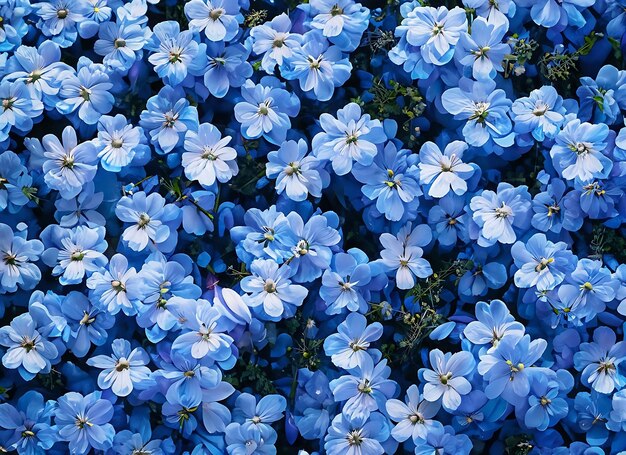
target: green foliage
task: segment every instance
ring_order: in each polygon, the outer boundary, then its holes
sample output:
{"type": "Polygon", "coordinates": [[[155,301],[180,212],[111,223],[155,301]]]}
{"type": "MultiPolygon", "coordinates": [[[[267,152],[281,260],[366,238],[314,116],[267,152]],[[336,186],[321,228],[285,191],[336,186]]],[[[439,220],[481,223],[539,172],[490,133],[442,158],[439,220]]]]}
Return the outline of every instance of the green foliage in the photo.
{"type": "Polygon", "coordinates": [[[604,254],[612,254],[621,263],[626,263],[626,240],[622,234],[618,231],[610,229],[603,225],[597,225],[593,227],[592,240],[590,244],[591,253],[589,257],[594,259],[601,260],[604,254]]]}
{"type": "Polygon", "coordinates": [[[251,28],[262,24],[265,22],[268,15],[268,10],[252,10],[246,14],[244,21],[244,26],[251,28]]]}
{"type": "Polygon", "coordinates": [[[522,434],[508,437],[505,441],[505,450],[507,455],[526,455],[533,449],[533,445],[531,444],[532,438],[530,435],[522,434]]]}
{"type": "Polygon", "coordinates": [[[545,53],[539,61],[539,67],[543,76],[550,81],[554,82],[561,81],[565,81],[571,78],[577,70],[577,63],[580,56],[588,55],[591,51],[594,45],[599,39],[603,37],[603,34],[593,32],[584,38],[584,43],[580,48],[573,52],[568,51],[545,53]]]}

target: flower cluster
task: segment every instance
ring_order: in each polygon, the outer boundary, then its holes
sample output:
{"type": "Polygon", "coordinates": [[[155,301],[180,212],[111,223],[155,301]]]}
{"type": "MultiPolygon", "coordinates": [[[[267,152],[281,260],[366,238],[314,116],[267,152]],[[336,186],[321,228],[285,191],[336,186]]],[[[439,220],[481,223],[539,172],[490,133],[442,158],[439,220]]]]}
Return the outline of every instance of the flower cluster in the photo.
{"type": "Polygon", "coordinates": [[[365,0],[0,0],[0,451],[28,455],[214,455],[551,454],[626,454],[626,0],[405,0],[382,2],[365,0]]]}

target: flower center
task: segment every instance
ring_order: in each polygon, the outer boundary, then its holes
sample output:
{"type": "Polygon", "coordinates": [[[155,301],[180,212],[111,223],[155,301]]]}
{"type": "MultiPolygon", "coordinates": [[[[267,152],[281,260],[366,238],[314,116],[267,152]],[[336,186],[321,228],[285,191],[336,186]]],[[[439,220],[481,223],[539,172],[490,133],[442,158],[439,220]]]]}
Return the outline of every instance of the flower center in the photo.
{"type": "Polygon", "coordinates": [[[336,4],[331,8],[330,12],[331,16],[335,16],[342,15],[343,13],[343,9],[336,4]]]}
{"type": "Polygon", "coordinates": [[[139,219],[137,223],[139,227],[140,228],[144,228],[149,224],[151,220],[148,214],[145,213],[141,213],[139,217],[139,219]]]}
{"type": "Polygon", "coordinates": [[[276,286],[275,282],[271,279],[267,279],[264,285],[264,291],[268,293],[272,293],[276,292],[276,286]]]}
{"type": "Polygon", "coordinates": [[[510,207],[509,207],[504,203],[502,203],[502,206],[494,209],[497,218],[506,218],[512,215],[512,211],[510,207]]]}
{"type": "Polygon", "coordinates": [[[225,13],[225,10],[221,8],[218,8],[211,10],[209,14],[209,18],[215,21],[219,20],[221,16],[225,13]]]}
{"type": "Polygon", "coordinates": [[[60,19],[66,19],[69,14],[69,10],[65,8],[64,8],[57,10],[57,17],[60,19]]]}
{"type": "Polygon", "coordinates": [[[128,360],[124,359],[120,359],[117,363],[115,368],[117,372],[121,372],[125,370],[130,368],[130,364],[129,364],[128,360]]]}
{"type": "Polygon", "coordinates": [[[90,100],[91,90],[83,86],[81,86],[80,93],[79,93],[82,98],[86,101],[88,101],[90,100]]]}
{"type": "Polygon", "coordinates": [[[361,430],[351,430],[346,437],[347,441],[350,446],[359,446],[363,443],[363,439],[361,435],[361,430]]]}
{"type": "Polygon", "coordinates": [[[296,255],[301,256],[308,254],[309,250],[309,244],[305,239],[301,239],[297,244],[295,248],[296,252],[296,255]]]}
{"type": "Polygon", "coordinates": [[[123,145],[123,140],[119,138],[118,138],[111,140],[111,147],[114,148],[121,148],[123,145]]]}
{"type": "Polygon", "coordinates": [[[117,38],[114,42],[114,47],[117,49],[121,48],[126,46],[126,42],[125,40],[121,38],[117,38]]]}

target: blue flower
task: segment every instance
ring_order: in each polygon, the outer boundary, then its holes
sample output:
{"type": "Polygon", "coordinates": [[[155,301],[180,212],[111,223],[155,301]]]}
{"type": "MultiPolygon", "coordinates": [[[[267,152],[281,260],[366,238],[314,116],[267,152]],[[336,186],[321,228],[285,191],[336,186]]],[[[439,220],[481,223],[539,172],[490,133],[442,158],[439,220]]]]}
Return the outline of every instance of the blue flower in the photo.
{"type": "Polygon", "coordinates": [[[145,192],[141,191],[129,196],[125,196],[119,200],[115,210],[117,217],[124,222],[133,224],[126,228],[122,235],[122,239],[127,242],[130,248],[136,251],[143,251],[151,241],[156,247],[164,251],[171,251],[176,243],[176,229],[180,223],[180,208],[173,204],[167,204],[164,198],[159,193],[152,193],[147,196],[145,192]]]}
{"type": "Polygon", "coordinates": [[[58,190],[63,198],[69,199],[78,195],[85,184],[93,180],[97,170],[97,151],[93,143],[89,142],[78,143],[76,132],[71,126],[67,126],[62,132],[62,144],[56,136],[49,134],[43,137],[42,143],[44,150],[43,154],[46,159],[43,165],[44,179],[47,185],[52,189],[58,190]]]}
{"type": "Polygon", "coordinates": [[[268,178],[276,178],[276,190],[278,194],[285,193],[289,199],[296,201],[304,201],[310,193],[313,197],[322,197],[321,191],[325,180],[328,184],[328,175],[323,169],[320,160],[313,156],[306,156],[308,149],[307,143],[302,139],[298,141],[284,141],[278,151],[273,151],[268,154],[268,162],[266,166],[266,174],[268,178]]]}
{"type": "Polygon", "coordinates": [[[369,415],[369,418],[364,418],[350,417],[343,413],[339,414],[334,418],[325,438],[324,448],[328,455],[341,455],[349,453],[359,453],[363,455],[381,455],[386,452],[382,445],[389,437],[389,427],[387,419],[381,413],[375,412],[369,415]]]}
{"type": "Polygon", "coordinates": [[[205,358],[214,362],[228,362],[233,357],[232,346],[233,340],[229,335],[225,334],[225,330],[221,322],[223,316],[217,309],[212,307],[207,300],[198,300],[195,316],[190,319],[185,321],[183,325],[187,330],[176,338],[172,345],[172,350],[180,352],[186,355],[190,354],[193,358],[200,359],[205,358]]]}
{"type": "Polygon", "coordinates": [[[105,238],[105,228],[100,226],[92,228],[84,226],[78,226],[71,229],[63,228],[57,225],[50,225],[41,232],[41,239],[46,249],[42,255],[42,259],[45,264],[53,268],[52,272],[54,276],[60,276],[59,281],[62,285],[78,284],[82,282],[86,274],[90,274],[101,269],[107,262],[107,258],[103,253],[107,248],[108,244],[105,238]]]}
{"type": "Polygon", "coordinates": [[[607,145],[609,130],[606,124],[596,124],[582,123],[577,118],[568,122],[556,138],[556,143],[549,152],[553,163],[561,176],[567,180],[578,179],[584,181],[596,178],[606,178],[613,167],[613,162],[602,153],[607,145]]]}
{"type": "Polygon", "coordinates": [[[237,154],[236,149],[227,146],[231,140],[231,136],[222,137],[220,131],[213,125],[209,123],[203,123],[197,128],[197,132],[189,129],[185,134],[184,148],[186,152],[182,154],[182,162],[187,178],[198,181],[203,187],[210,187],[217,180],[222,183],[228,182],[239,170],[236,162],[237,154]]]}
{"type": "Polygon", "coordinates": [[[102,167],[109,172],[119,172],[125,167],[131,165],[136,156],[144,161],[150,156],[150,151],[141,127],[133,127],[122,114],[118,114],[114,117],[105,115],[100,118],[98,122],[98,136],[94,141],[102,167]]]}
{"type": "Polygon", "coordinates": [[[6,434],[11,434],[7,440],[2,444],[10,450],[16,450],[20,454],[36,454],[48,452],[57,440],[55,429],[50,425],[54,410],[55,403],[51,400],[45,403],[42,395],[38,392],[31,390],[26,392],[19,398],[16,408],[7,403],[0,404],[0,428],[7,429],[6,434]]]}
{"type": "Polygon", "coordinates": [[[2,359],[3,367],[10,369],[17,369],[24,380],[30,381],[39,373],[48,373],[51,368],[51,361],[57,358],[58,352],[54,344],[41,335],[34,320],[29,313],[25,313],[12,319],[9,326],[0,327],[0,344],[8,348],[2,359]]]}
{"type": "Polygon", "coordinates": [[[371,413],[383,408],[386,401],[394,395],[397,387],[395,381],[388,379],[391,370],[387,365],[387,361],[383,360],[375,364],[371,355],[361,357],[361,364],[354,368],[349,375],[344,375],[330,382],[330,388],[337,402],[345,401],[342,412],[352,419],[368,419],[371,413]]]}
{"type": "Polygon", "coordinates": [[[433,206],[429,211],[428,216],[428,224],[433,227],[433,234],[439,243],[440,247],[444,250],[450,250],[457,242],[459,238],[464,241],[468,241],[467,229],[468,217],[464,210],[465,208],[465,201],[463,197],[458,197],[453,193],[449,193],[439,200],[437,205],[433,206]]]}
{"type": "Polygon", "coordinates": [[[169,86],[164,86],[157,95],[150,98],[147,103],[147,109],[141,112],[140,125],[149,133],[152,144],[156,146],[157,153],[162,154],[169,153],[180,144],[187,130],[193,130],[198,128],[198,113],[196,107],[190,105],[182,90],[173,88],[169,86]]]}
{"type": "Polygon", "coordinates": [[[343,312],[344,308],[351,312],[358,311],[363,313],[367,312],[370,293],[369,287],[375,279],[367,257],[361,250],[353,248],[344,253],[335,253],[330,269],[325,270],[322,279],[322,285],[318,292],[320,296],[327,304],[326,314],[338,314],[343,312]]]}
{"type": "Polygon", "coordinates": [[[275,431],[260,432],[257,428],[243,426],[238,423],[230,423],[225,430],[225,440],[227,445],[226,450],[229,455],[238,455],[248,452],[260,455],[272,455],[276,453],[275,445],[277,436],[275,431]]]}
{"type": "Polygon", "coordinates": [[[106,343],[108,334],[107,330],[111,328],[115,323],[115,317],[96,308],[85,295],[77,291],[70,292],[62,303],[61,309],[62,313],[66,320],[70,330],[69,334],[65,333],[67,346],[73,353],[77,357],[81,358],[87,355],[91,347],[92,343],[97,346],[101,346],[106,343]]]}
{"type": "Polygon", "coordinates": [[[576,92],[580,100],[580,108],[578,116],[582,121],[587,121],[592,120],[596,123],[604,122],[610,125],[617,123],[622,117],[620,111],[620,106],[626,99],[621,93],[626,82],[626,71],[620,71],[612,65],[605,65],[599,71],[595,80],[589,77],[584,77],[580,78],[581,85],[576,92]]]}
{"type": "Polygon", "coordinates": [[[531,221],[533,227],[541,231],[558,233],[563,229],[570,231],[577,231],[581,226],[583,222],[583,218],[580,212],[580,208],[575,199],[577,195],[575,191],[566,193],[566,187],[564,182],[559,179],[553,178],[545,191],[537,194],[534,198],[532,204],[534,214],[531,221]]]}
{"type": "Polygon", "coordinates": [[[475,369],[475,360],[471,353],[463,351],[452,354],[448,353],[445,354],[438,349],[431,350],[429,356],[431,369],[424,368],[419,371],[419,377],[424,379],[426,383],[424,386],[424,399],[430,402],[438,402],[441,398],[444,409],[452,411],[458,408],[461,403],[461,395],[467,395],[471,390],[471,383],[464,377],[469,375],[475,369]]]}
{"type": "Polygon", "coordinates": [[[363,114],[359,105],[354,102],[337,111],[337,119],[327,113],[323,113],[320,117],[320,125],[324,131],[319,133],[313,138],[312,147],[317,157],[324,160],[331,160],[333,169],[337,175],[344,175],[350,172],[355,162],[368,167],[373,161],[378,152],[377,145],[382,143],[386,140],[386,136],[379,120],[370,118],[370,114],[363,114]]]}
{"type": "Polygon", "coordinates": [[[55,420],[61,440],[69,442],[70,451],[74,453],[87,454],[91,448],[98,450],[106,450],[111,447],[115,433],[113,425],[109,423],[113,417],[114,410],[110,401],[101,398],[101,392],[97,391],[84,396],[75,392],[69,392],[58,399],[58,407],[55,412],[55,420]]]}
{"type": "Polygon", "coordinates": [[[87,280],[87,287],[91,289],[90,296],[93,303],[110,313],[115,316],[121,309],[128,317],[137,313],[136,305],[130,301],[127,289],[127,282],[137,275],[134,267],[129,267],[127,258],[120,254],[115,254],[110,260],[107,269],[95,271],[87,280]]]}
{"type": "Polygon", "coordinates": [[[191,406],[197,406],[201,404],[203,391],[215,388],[220,382],[222,377],[219,369],[215,366],[207,367],[206,362],[187,356],[172,352],[171,359],[171,363],[163,363],[160,369],[154,372],[153,375],[158,384],[163,381],[166,399],[170,403],[190,403],[191,406]]]}
{"type": "Polygon", "coordinates": [[[154,28],[153,34],[144,47],[154,52],[148,58],[149,62],[155,66],[155,70],[167,85],[175,86],[181,83],[189,73],[200,76],[203,60],[199,57],[203,51],[205,45],[200,45],[195,41],[193,32],[189,30],[180,31],[180,23],[173,21],[159,22],[154,28]]]}
{"type": "Polygon", "coordinates": [[[511,110],[514,123],[514,131],[521,133],[531,133],[534,138],[538,141],[543,141],[546,137],[552,139],[556,136],[565,120],[564,114],[567,112],[563,106],[563,99],[553,86],[542,86],[541,88],[531,91],[528,97],[522,97],[515,100],[512,105],[511,110]]]}
{"type": "Polygon", "coordinates": [[[468,436],[464,434],[455,435],[454,431],[451,427],[447,426],[443,428],[436,428],[432,431],[428,433],[425,439],[420,439],[416,440],[415,455],[425,455],[440,452],[452,454],[469,455],[472,448],[472,443],[468,436]]]}
{"type": "Polygon", "coordinates": [[[514,136],[511,132],[512,125],[508,115],[512,104],[502,89],[496,88],[495,83],[491,81],[476,82],[465,79],[460,79],[458,87],[448,89],[443,94],[441,100],[444,109],[449,113],[455,116],[455,119],[466,121],[462,131],[465,141],[470,145],[477,147],[485,146],[490,140],[502,147],[512,146],[514,136]]]}
{"type": "Polygon", "coordinates": [[[254,139],[263,137],[273,144],[279,145],[284,141],[291,124],[289,117],[295,117],[300,109],[300,102],[297,96],[283,89],[277,79],[269,77],[263,79],[260,84],[256,85],[250,80],[246,81],[241,90],[241,94],[244,100],[236,104],[234,110],[235,117],[241,124],[241,132],[246,139],[254,139]]]}
{"type": "Polygon", "coordinates": [[[311,16],[310,25],[313,29],[321,30],[323,34],[331,43],[337,45],[343,52],[352,52],[359,46],[363,32],[367,29],[370,15],[368,8],[363,7],[360,3],[356,3],[352,0],[313,0],[306,5],[300,5],[299,7],[308,11],[309,16],[311,16]]]}
{"type": "Polygon", "coordinates": [[[207,47],[207,59],[206,66],[202,69],[204,85],[211,95],[217,98],[223,98],[228,92],[231,87],[241,87],[253,73],[253,68],[247,61],[250,52],[247,48],[240,44],[233,44],[226,47],[222,41],[215,43],[209,43],[207,47]]]}
{"type": "Polygon", "coordinates": [[[364,165],[356,162],[352,170],[353,174],[358,181],[364,184],[360,190],[368,199],[376,201],[376,209],[391,221],[399,221],[407,214],[415,210],[419,204],[419,198],[422,194],[418,181],[419,170],[415,164],[410,164],[411,154],[409,150],[405,149],[398,150],[394,142],[389,141],[386,145],[382,153],[377,153],[371,165],[364,165]]]}
{"type": "Polygon", "coordinates": [[[611,411],[611,402],[608,396],[591,391],[593,393],[579,392],[574,399],[575,421],[577,428],[585,433],[587,442],[596,446],[600,446],[607,441],[609,434],[607,427],[611,411]]]}
{"type": "Polygon", "coordinates": [[[314,30],[303,34],[303,44],[294,50],[292,56],[285,59],[285,64],[281,69],[281,75],[288,80],[298,80],[301,89],[311,97],[320,101],[327,101],[331,99],[335,88],[344,84],[349,78],[352,70],[352,66],[349,60],[338,46],[330,45],[320,31],[314,30]]]}
{"type": "Polygon", "coordinates": [[[272,206],[266,210],[262,211],[256,208],[252,208],[245,213],[244,218],[245,226],[235,226],[230,233],[233,240],[237,245],[237,253],[240,259],[248,264],[252,263],[253,258],[272,258],[280,263],[291,256],[288,244],[290,240],[291,229],[287,217],[274,206],[272,206]]]}
{"type": "Polygon", "coordinates": [[[150,369],[146,367],[150,360],[148,354],[140,347],[136,348],[131,351],[131,345],[129,341],[125,339],[116,339],[111,343],[112,356],[100,355],[92,357],[87,360],[87,364],[103,370],[98,376],[98,386],[102,389],[110,389],[116,395],[120,397],[124,397],[130,394],[137,385],[141,385],[142,381],[147,381],[150,374],[150,369]]]}
{"type": "Polygon", "coordinates": [[[398,422],[391,432],[391,436],[399,442],[403,442],[411,438],[415,442],[426,439],[428,434],[433,432],[442,426],[440,422],[434,419],[440,408],[440,403],[426,401],[420,394],[417,386],[414,384],[407,388],[405,403],[396,399],[387,400],[386,407],[387,412],[392,420],[398,422]]]}
{"type": "Polygon", "coordinates": [[[545,234],[537,233],[530,238],[526,243],[519,241],[514,244],[511,249],[511,254],[518,269],[515,273],[515,285],[521,288],[527,288],[535,286],[541,291],[551,290],[563,282],[566,276],[574,270],[576,259],[572,253],[567,249],[567,245],[563,242],[554,243],[547,240],[545,234]]]}
{"type": "Polygon", "coordinates": [[[293,50],[297,48],[301,43],[301,35],[294,33],[290,33],[292,26],[291,20],[287,14],[282,13],[267,23],[253,27],[250,31],[250,35],[253,40],[252,48],[254,53],[258,55],[263,55],[261,62],[261,66],[268,74],[273,74],[276,65],[282,66],[285,59],[290,58],[293,54],[293,50]]]}
{"type": "Polygon", "coordinates": [[[233,411],[233,420],[241,424],[242,428],[245,430],[252,428],[256,428],[263,434],[267,434],[273,432],[271,424],[283,418],[283,414],[287,406],[287,402],[285,398],[276,394],[267,395],[261,398],[258,402],[254,396],[248,393],[243,393],[236,398],[235,407],[233,411]]]}
{"type": "Polygon", "coordinates": [[[76,112],[79,119],[88,125],[95,125],[102,115],[110,112],[114,103],[114,97],[110,92],[113,85],[103,65],[93,63],[86,57],[80,57],[76,71],[64,71],[59,75],[62,79],[59,95],[60,99],[56,106],[57,110],[65,116],[76,112]]]}
{"type": "Polygon", "coordinates": [[[28,203],[29,199],[22,189],[33,182],[28,174],[26,167],[22,165],[19,157],[11,151],[6,151],[0,154],[0,212],[6,209],[11,213],[16,213],[20,208],[28,203]]]}
{"type": "Polygon", "coordinates": [[[470,203],[470,207],[473,212],[472,218],[480,228],[480,235],[478,239],[478,244],[483,247],[492,245],[497,242],[505,244],[513,244],[516,239],[516,232],[522,232],[528,228],[530,223],[530,196],[525,186],[515,187],[507,183],[500,183],[497,188],[497,193],[486,189],[478,196],[474,196],[470,203]]]}
{"type": "Polygon", "coordinates": [[[447,145],[443,154],[435,143],[431,142],[427,142],[423,144],[420,150],[420,183],[423,185],[430,185],[428,191],[429,196],[437,198],[442,198],[451,191],[458,195],[463,195],[467,190],[467,185],[466,180],[470,178],[474,173],[474,168],[468,164],[462,162],[463,153],[467,150],[468,145],[461,141],[453,141],[447,145]]]}
{"type": "Polygon", "coordinates": [[[481,17],[477,17],[471,24],[471,34],[465,33],[461,33],[455,53],[457,59],[461,65],[472,68],[472,75],[477,80],[485,80],[494,79],[497,73],[504,70],[502,63],[506,54],[510,53],[511,49],[509,44],[501,42],[508,29],[508,22],[494,23],[490,23],[481,17]]]}
{"type": "Polygon", "coordinates": [[[288,265],[279,266],[274,260],[257,259],[252,262],[250,268],[251,276],[245,277],[240,283],[242,290],[249,294],[243,297],[247,305],[254,309],[258,308],[259,318],[277,321],[283,318],[294,316],[297,307],[301,306],[308,293],[307,289],[303,286],[291,283],[290,278],[294,270],[288,265]]]}
{"type": "Polygon", "coordinates": [[[192,0],[184,5],[184,11],[189,21],[190,30],[200,32],[204,31],[207,38],[211,41],[215,42],[220,41],[229,42],[236,36],[239,30],[239,24],[244,19],[239,12],[239,5],[237,1],[231,0],[192,0]]]}
{"type": "Polygon", "coordinates": [[[495,399],[501,397],[511,404],[515,405],[528,397],[530,389],[530,378],[534,371],[541,373],[534,365],[541,357],[547,346],[546,340],[540,339],[530,340],[530,335],[525,335],[520,338],[512,337],[503,338],[493,350],[481,355],[477,370],[488,383],[485,389],[485,393],[489,399],[495,399]]]}
{"type": "Polygon", "coordinates": [[[601,326],[595,329],[593,336],[593,342],[589,343],[582,343],[580,346],[580,351],[574,354],[574,363],[575,367],[578,371],[582,371],[581,379],[584,384],[590,387],[599,393],[608,394],[612,393],[615,388],[620,389],[626,384],[626,379],[619,370],[619,366],[622,361],[626,360],[626,342],[622,341],[616,343],[616,337],[614,332],[610,328],[601,326]]]}
{"type": "Polygon", "coordinates": [[[4,2],[0,8],[0,15],[3,19],[2,29],[0,32],[0,51],[13,51],[21,47],[22,39],[28,32],[29,28],[24,18],[33,10],[28,0],[10,0],[4,2]]]}
{"type": "Polygon", "coordinates": [[[432,239],[432,231],[427,225],[419,225],[412,229],[412,224],[409,223],[402,227],[396,236],[389,233],[383,233],[380,237],[380,242],[384,248],[381,252],[381,262],[388,271],[395,271],[396,285],[399,289],[411,289],[415,283],[415,277],[424,278],[430,276],[433,272],[429,262],[422,257],[423,253],[422,247],[428,245],[432,239]]]}
{"type": "Polygon", "coordinates": [[[27,240],[26,236],[27,232],[22,232],[14,233],[10,226],[0,223],[0,295],[9,292],[15,292],[19,286],[22,289],[29,290],[34,288],[38,284],[41,279],[41,272],[38,267],[34,264],[39,258],[44,250],[43,243],[37,239],[27,240]]]}
{"type": "Polygon", "coordinates": [[[559,385],[557,381],[551,380],[542,375],[535,375],[532,380],[530,392],[528,399],[529,408],[524,417],[524,422],[527,427],[532,428],[536,428],[542,432],[566,416],[568,412],[568,405],[565,399],[561,398],[559,385]]]}
{"type": "Polygon", "coordinates": [[[40,116],[43,111],[43,104],[36,98],[36,94],[31,92],[23,82],[19,81],[10,82],[4,79],[0,84],[0,142],[4,142],[9,136],[9,132],[13,130],[21,134],[27,134],[33,127],[33,120],[40,116]]]}
{"type": "Polygon", "coordinates": [[[565,0],[561,2],[554,0],[542,0],[538,2],[534,2],[529,0],[518,0],[519,6],[527,7],[531,7],[530,15],[535,23],[544,27],[549,28],[556,26],[564,27],[570,25],[576,28],[580,28],[584,26],[586,21],[578,8],[585,8],[593,5],[593,0],[565,0]]]}
{"type": "Polygon", "coordinates": [[[396,27],[396,36],[405,35],[408,44],[418,47],[422,57],[427,63],[438,65],[444,65],[452,59],[455,47],[462,33],[467,31],[467,20],[465,10],[456,6],[450,10],[442,6],[437,8],[431,7],[418,6],[406,14],[400,26],[396,27]]]}
{"type": "Polygon", "coordinates": [[[469,323],[464,330],[465,337],[471,342],[476,345],[489,345],[489,350],[492,351],[505,339],[510,340],[513,345],[524,336],[525,329],[523,325],[515,320],[515,319],[510,313],[505,303],[500,300],[494,300],[489,303],[483,302],[478,302],[475,308],[476,320],[469,323]]]}
{"type": "Polygon", "coordinates": [[[98,35],[98,39],[94,44],[94,50],[98,55],[103,56],[103,64],[121,72],[127,72],[143,55],[143,48],[148,43],[149,30],[138,24],[122,22],[121,23],[111,22],[105,22],[100,25],[98,35]]]}
{"type": "Polygon", "coordinates": [[[331,335],[325,339],[323,347],[326,355],[331,357],[332,362],[338,367],[348,370],[356,368],[362,365],[367,361],[365,358],[371,356],[367,351],[371,343],[378,340],[382,336],[383,328],[381,324],[377,322],[367,325],[366,317],[358,313],[350,313],[344,321],[337,327],[338,333],[331,335]]]}
{"type": "Polygon", "coordinates": [[[71,68],[61,61],[61,51],[58,44],[52,41],[44,41],[38,47],[20,46],[8,62],[8,66],[11,72],[5,77],[9,80],[23,81],[31,91],[33,100],[43,100],[47,110],[55,107],[58,100],[57,96],[61,85],[60,73],[71,68]]]}
{"type": "Polygon", "coordinates": [[[331,248],[336,246],[341,241],[341,237],[335,226],[332,215],[313,215],[305,224],[301,217],[295,212],[291,212],[287,217],[291,230],[289,248],[292,255],[288,262],[295,271],[293,277],[294,281],[301,283],[311,282],[320,276],[330,265],[333,254],[331,248]]]}
{"type": "Polygon", "coordinates": [[[42,31],[45,36],[49,37],[61,47],[66,48],[72,45],[77,40],[77,24],[85,19],[80,10],[80,3],[68,0],[53,0],[49,2],[43,2],[34,4],[36,12],[40,19],[37,23],[37,27],[42,31]]]}

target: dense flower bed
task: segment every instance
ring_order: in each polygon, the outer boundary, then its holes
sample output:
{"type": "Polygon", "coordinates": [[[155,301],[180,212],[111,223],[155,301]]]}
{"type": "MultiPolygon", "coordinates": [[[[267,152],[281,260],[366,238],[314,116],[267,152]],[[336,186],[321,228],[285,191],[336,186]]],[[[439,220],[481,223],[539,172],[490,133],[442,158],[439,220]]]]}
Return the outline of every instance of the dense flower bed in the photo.
{"type": "Polygon", "coordinates": [[[626,70],[626,4],[624,0],[447,0],[443,1],[265,0],[0,0],[0,451],[27,454],[203,455],[339,454],[583,454],[626,453],[626,231],[626,70]]]}

